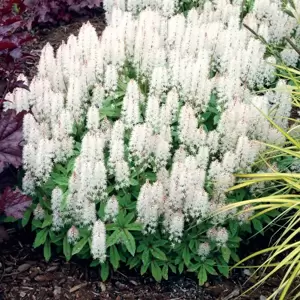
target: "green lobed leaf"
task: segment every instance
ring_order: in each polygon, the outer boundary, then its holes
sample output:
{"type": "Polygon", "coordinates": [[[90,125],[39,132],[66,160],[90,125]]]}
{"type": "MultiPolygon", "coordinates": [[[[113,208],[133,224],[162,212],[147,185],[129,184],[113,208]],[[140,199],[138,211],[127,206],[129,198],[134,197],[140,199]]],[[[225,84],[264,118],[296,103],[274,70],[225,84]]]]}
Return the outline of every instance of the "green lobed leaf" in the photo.
{"type": "Polygon", "coordinates": [[[48,230],[49,229],[45,228],[41,230],[37,233],[33,246],[35,248],[36,248],[45,243],[46,241],[46,239],[48,234],[48,230]]]}
{"type": "Polygon", "coordinates": [[[181,262],[178,267],[178,270],[180,274],[182,274],[184,269],[184,262],[181,262]]]}
{"type": "Polygon", "coordinates": [[[42,224],[42,228],[44,228],[48,226],[52,225],[52,215],[46,214],[44,220],[42,224]]]}
{"type": "Polygon", "coordinates": [[[171,269],[174,274],[176,274],[176,269],[175,265],[171,264],[168,265],[170,269],[171,269]]]}
{"type": "Polygon", "coordinates": [[[166,280],[168,280],[168,265],[166,264],[164,264],[162,268],[162,277],[166,280]]]}
{"type": "Polygon", "coordinates": [[[117,230],[116,230],[109,236],[108,237],[106,242],[106,246],[107,248],[118,243],[119,243],[122,233],[118,228],[117,230]]]}
{"type": "Polygon", "coordinates": [[[201,266],[199,270],[198,275],[199,284],[202,285],[207,281],[207,274],[206,270],[204,266],[201,266]]]}
{"type": "Polygon", "coordinates": [[[43,251],[45,260],[48,262],[50,260],[51,256],[51,243],[49,239],[47,239],[44,245],[44,249],[43,251]]]}
{"type": "Polygon", "coordinates": [[[32,227],[35,228],[42,228],[42,222],[39,220],[33,219],[31,225],[32,223],[32,227]]]}
{"type": "Polygon", "coordinates": [[[212,275],[218,275],[218,274],[214,268],[213,266],[206,264],[204,264],[204,266],[207,272],[212,275]]]}
{"type": "Polygon", "coordinates": [[[142,243],[137,247],[137,251],[138,253],[143,252],[146,248],[147,250],[147,246],[143,243],[142,243]]]}
{"type": "Polygon", "coordinates": [[[159,249],[159,248],[154,247],[149,250],[151,250],[151,254],[156,258],[163,261],[167,261],[167,258],[164,252],[159,249]]]}
{"type": "Polygon", "coordinates": [[[151,262],[151,272],[153,277],[156,281],[160,282],[162,278],[162,271],[160,267],[159,266],[156,261],[152,261],[154,262],[151,262]]]}
{"type": "Polygon", "coordinates": [[[150,265],[150,262],[149,264],[143,265],[141,267],[140,274],[143,275],[146,273],[150,265]]]}
{"type": "Polygon", "coordinates": [[[142,255],[141,259],[142,257],[142,261],[144,265],[147,265],[150,261],[150,253],[149,249],[147,249],[143,251],[142,255]]]}
{"type": "Polygon", "coordinates": [[[26,210],[23,216],[22,221],[22,226],[25,227],[28,223],[30,219],[32,212],[32,211],[30,208],[26,210]]]}
{"type": "Polygon", "coordinates": [[[112,224],[106,224],[106,231],[114,231],[120,228],[114,223],[110,223],[112,224]]]}
{"type": "Polygon", "coordinates": [[[195,264],[191,264],[189,267],[189,271],[191,272],[195,272],[199,269],[202,264],[203,263],[197,263],[195,264]]]}
{"type": "Polygon", "coordinates": [[[240,260],[240,259],[238,255],[233,251],[231,249],[231,257],[237,264],[240,260]]]}
{"type": "Polygon", "coordinates": [[[226,277],[230,276],[229,275],[229,267],[225,261],[224,260],[220,258],[217,264],[217,268],[221,274],[225,276],[226,277]]]}
{"type": "Polygon", "coordinates": [[[139,184],[139,182],[135,179],[131,178],[130,181],[130,185],[133,186],[138,186],[139,184]]]}
{"type": "Polygon", "coordinates": [[[185,246],[183,250],[183,252],[182,256],[187,267],[189,265],[191,260],[191,256],[188,246],[185,246]]]}
{"type": "Polygon", "coordinates": [[[264,235],[263,225],[260,220],[256,219],[253,219],[252,222],[253,226],[255,230],[263,235],[264,235]]]}
{"type": "Polygon", "coordinates": [[[102,281],[106,281],[108,279],[109,273],[109,267],[108,262],[104,262],[106,263],[101,263],[101,269],[100,273],[102,281]]]}
{"type": "Polygon", "coordinates": [[[136,245],[135,240],[132,234],[126,229],[124,229],[122,233],[122,236],[123,242],[125,245],[127,249],[132,256],[134,256],[136,248],[136,245]]]}
{"type": "Polygon", "coordinates": [[[130,231],[142,231],[143,229],[143,228],[142,224],[138,223],[129,223],[131,224],[127,224],[125,227],[130,231]]]}
{"type": "Polygon", "coordinates": [[[141,262],[139,257],[135,256],[136,257],[130,257],[129,260],[129,265],[130,269],[131,269],[137,266],[141,262]]]}
{"type": "Polygon", "coordinates": [[[69,261],[71,258],[72,254],[71,249],[71,245],[69,244],[67,236],[65,236],[63,242],[63,252],[67,261],[69,261]]]}
{"type": "Polygon", "coordinates": [[[100,264],[99,260],[94,260],[90,263],[90,267],[96,267],[100,265],[100,264]]]}
{"type": "Polygon", "coordinates": [[[221,250],[222,256],[226,263],[228,263],[230,258],[231,250],[227,247],[222,247],[221,250]]]}
{"type": "Polygon", "coordinates": [[[135,215],[134,213],[131,213],[127,214],[124,218],[125,227],[127,225],[130,225],[130,222],[134,219],[135,215]]]}
{"type": "Polygon", "coordinates": [[[87,243],[88,242],[88,238],[86,237],[83,238],[74,245],[72,252],[72,256],[79,253],[87,243]]]}
{"type": "Polygon", "coordinates": [[[238,222],[235,220],[230,220],[229,222],[229,226],[231,234],[234,236],[237,234],[238,228],[238,222]]]}
{"type": "Polygon", "coordinates": [[[115,270],[118,269],[120,260],[120,257],[117,247],[114,245],[110,247],[110,254],[109,256],[110,262],[115,270]]]}
{"type": "Polygon", "coordinates": [[[64,236],[64,233],[55,234],[57,233],[53,232],[55,231],[49,230],[49,236],[51,240],[51,242],[56,244],[58,242],[62,240],[64,236]]]}

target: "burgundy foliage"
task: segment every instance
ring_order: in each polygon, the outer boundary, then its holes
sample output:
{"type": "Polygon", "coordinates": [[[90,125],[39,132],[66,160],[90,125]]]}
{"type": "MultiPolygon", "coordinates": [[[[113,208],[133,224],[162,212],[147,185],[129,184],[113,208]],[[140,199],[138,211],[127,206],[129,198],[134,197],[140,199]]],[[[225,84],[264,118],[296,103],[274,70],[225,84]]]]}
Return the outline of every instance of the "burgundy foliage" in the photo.
{"type": "Polygon", "coordinates": [[[9,187],[7,187],[2,194],[0,198],[0,213],[3,212],[6,216],[11,217],[18,219],[22,218],[24,213],[26,210],[31,204],[32,200],[26,195],[22,194],[20,190],[19,189],[13,190],[9,187]]]}
{"type": "Polygon", "coordinates": [[[30,24],[39,23],[37,24],[46,23],[56,23],[60,21],[70,21],[73,12],[80,14],[88,14],[89,10],[95,8],[99,8],[103,0],[24,0],[24,3],[26,6],[30,15],[29,22],[30,20],[30,24]]]}
{"type": "Polygon", "coordinates": [[[32,58],[31,55],[22,51],[22,46],[27,42],[33,38],[27,29],[28,27],[28,21],[23,18],[26,8],[22,0],[2,0],[0,4],[0,101],[2,101],[7,93],[12,91],[17,87],[27,88],[22,81],[17,80],[18,75],[22,72],[25,61],[32,58]]]}
{"type": "Polygon", "coordinates": [[[22,130],[22,124],[24,113],[16,114],[14,110],[9,110],[7,111],[2,111],[0,115],[0,172],[6,165],[10,164],[17,168],[22,164],[22,141],[23,137],[22,130]]]}

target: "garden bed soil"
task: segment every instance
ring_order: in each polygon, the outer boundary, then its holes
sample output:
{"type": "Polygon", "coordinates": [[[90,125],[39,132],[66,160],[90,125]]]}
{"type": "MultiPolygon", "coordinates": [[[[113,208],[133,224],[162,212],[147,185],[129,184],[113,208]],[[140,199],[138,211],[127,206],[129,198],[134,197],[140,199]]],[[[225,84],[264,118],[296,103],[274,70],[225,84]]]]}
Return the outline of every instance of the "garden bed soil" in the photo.
{"type": "Polygon", "coordinates": [[[29,81],[37,74],[37,66],[42,48],[48,43],[50,43],[56,51],[63,41],[67,42],[68,37],[72,34],[77,35],[81,27],[84,23],[89,22],[94,26],[99,36],[100,36],[105,27],[105,13],[99,13],[92,17],[81,17],[73,19],[70,24],[63,24],[59,26],[51,27],[47,27],[36,29],[35,37],[33,41],[26,44],[23,51],[28,52],[34,56],[33,60],[25,64],[24,74],[28,77],[29,81]]]}
{"type": "Polygon", "coordinates": [[[251,284],[248,277],[242,270],[233,274],[229,280],[219,277],[214,277],[214,281],[207,282],[203,288],[199,286],[197,280],[188,273],[181,275],[173,276],[159,284],[147,276],[140,276],[137,272],[126,269],[119,272],[113,272],[111,276],[107,282],[102,282],[96,268],[89,268],[87,261],[76,261],[66,262],[63,256],[53,254],[50,262],[45,262],[41,249],[32,249],[33,235],[29,232],[10,233],[10,239],[0,245],[0,300],[40,300],[53,299],[60,300],[77,299],[90,300],[94,299],[131,300],[187,300],[198,299],[204,300],[257,299],[261,300],[271,294],[274,288],[278,286],[279,278],[273,278],[264,286],[246,296],[241,296],[241,291],[251,284]]]}

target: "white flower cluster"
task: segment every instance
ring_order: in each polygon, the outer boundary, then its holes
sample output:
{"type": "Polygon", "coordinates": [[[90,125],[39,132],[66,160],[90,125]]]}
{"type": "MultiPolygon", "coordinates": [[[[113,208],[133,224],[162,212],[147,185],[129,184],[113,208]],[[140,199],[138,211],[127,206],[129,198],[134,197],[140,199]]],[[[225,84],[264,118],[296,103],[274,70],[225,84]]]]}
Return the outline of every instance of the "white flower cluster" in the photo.
{"type": "Polygon", "coordinates": [[[227,242],[229,237],[228,232],[225,227],[212,227],[214,228],[210,228],[207,232],[207,237],[213,242],[215,242],[217,246],[221,247],[225,245],[226,245],[227,242]]]}
{"type": "MultiPolygon", "coordinates": [[[[251,91],[252,87],[264,85],[272,80],[274,67],[264,61],[265,47],[246,30],[239,25],[240,3],[232,4],[226,0],[205,3],[203,10],[190,10],[186,18],[183,14],[174,15],[177,1],[143,1],[126,1],[104,1],[110,16],[109,24],[99,40],[93,27],[88,23],[81,28],[78,37],[70,36],[67,43],[63,43],[55,55],[52,46],[46,45],[42,52],[38,74],[30,84],[30,92],[17,90],[13,97],[11,106],[30,110],[33,114],[27,114],[24,120],[24,131],[25,143],[23,156],[26,173],[23,181],[24,189],[29,193],[33,193],[36,186],[48,181],[55,162],[65,163],[74,153],[75,144],[73,130],[74,124],[85,125],[86,130],[81,142],[80,154],[76,158],[65,195],[58,187],[53,190],[52,203],[54,227],[58,229],[65,224],[93,227],[92,254],[103,262],[105,255],[105,226],[96,216],[96,201],[107,199],[107,183],[114,181],[117,189],[130,186],[132,171],[137,173],[150,168],[157,174],[157,181],[147,182],[142,186],[137,202],[138,219],[143,223],[145,231],[154,231],[161,217],[165,228],[172,240],[179,241],[183,234],[186,222],[194,219],[198,222],[211,213],[210,201],[222,206],[226,199],[225,191],[234,183],[233,173],[249,169],[262,148],[257,140],[281,144],[285,140],[277,130],[271,127],[256,107],[268,115],[273,102],[277,102],[281,116],[288,115],[286,99],[282,104],[274,93],[259,97],[251,91]],[[120,118],[112,122],[107,119],[100,118],[100,111],[108,100],[113,98],[120,83],[127,84],[122,103],[120,118]],[[221,118],[213,129],[207,130],[200,115],[210,109],[221,118]],[[124,71],[129,66],[135,69],[136,78],[129,80],[124,71]],[[61,212],[61,204],[64,199],[66,203],[66,212],[61,212]],[[207,193],[206,184],[211,187],[212,193],[207,193]],[[214,98],[216,108],[209,106],[214,98]],[[141,88],[148,83],[148,88],[141,88]]],[[[207,236],[219,244],[225,244],[229,236],[224,228],[215,227],[207,236]]],[[[105,211],[107,220],[114,220],[118,213],[118,203],[114,197],[108,201],[105,211]]],[[[110,104],[109,110],[116,107],[110,104]]]]}
{"type": "MultiPolygon", "coordinates": [[[[282,5],[283,5],[281,0],[255,0],[254,3],[253,12],[248,14],[246,17],[245,23],[252,29],[264,38],[267,42],[276,43],[280,43],[284,37],[289,37],[291,33],[297,25],[297,20],[286,13],[282,10],[282,5]]],[[[300,7],[299,5],[297,10],[298,12],[300,7]]]]}
{"type": "Polygon", "coordinates": [[[199,245],[198,252],[198,254],[204,261],[205,259],[210,253],[211,248],[210,247],[209,243],[205,242],[199,245]]]}
{"type": "Polygon", "coordinates": [[[104,0],[104,9],[106,10],[108,17],[112,14],[113,9],[116,7],[124,11],[128,11],[134,14],[136,14],[141,11],[147,8],[158,11],[164,16],[169,17],[175,14],[178,9],[178,7],[180,0],[138,0],[104,0]]]}
{"type": "Polygon", "coordinates": [[[101,263],[105,261],[106,257],[106,234],[105,225],[102,221],[98,220],[99,221],[95,221],[92,232],[92,236],[91,253],[94,259],[96,260],[96,259],[100,261],[101,263]]]}

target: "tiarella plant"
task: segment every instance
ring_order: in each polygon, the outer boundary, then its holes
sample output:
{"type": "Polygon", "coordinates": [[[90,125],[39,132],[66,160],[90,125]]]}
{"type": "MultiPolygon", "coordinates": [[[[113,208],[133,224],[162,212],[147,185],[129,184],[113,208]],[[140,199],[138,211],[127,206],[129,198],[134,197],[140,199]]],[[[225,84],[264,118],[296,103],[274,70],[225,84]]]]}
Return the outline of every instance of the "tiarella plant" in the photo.
{"type": "MultiPolygon", "coordinates": [[[[157,281],[168,277],[168,273],[186,270],[197,272],[200,283],[205,283],[208,274],[228,274],[229,259],[238,260],[236,252],[243,231],[251,229],[248,210],[236,217],[234,210],[214,217],[214,212],[229,201],[240,201],[248,197],[246,189],[229,194],[225,193],[235,182],[234,173],[250,171],[252,164],[264,148],[259,141],[281,145],[286,138],[264,118],[260,111],[273,117],[276,113],[282,117],[290,115],[289,97],[280,99],[276,92],[258,96],[255,90],[270,85],[285,87],[285,82],[274,77],[275,67],[269,63],[277,60],[266,52],[266,47],[246,29],[240,26],[241,1],[222,1],[223,5],[206,2],[202,10],[191,9],[186,17],[173,9],[174,1],[156,1],[140,6],[138,1],[107,1],[103,4],[107,10],[108,25],[99,40],[94,28],[88,23],[81,28],[78,37],[70,36],[67,43],[63,43],[55,55],[52,46],[46,45],[42,52],[37,75],[30,84],[30,92],[18,89],[10,98],[11,102],[5,107],[31,111],[24,118],[25,144],[23,154],[24,168],[23,189],[34,198],[32,227],[37,233],[34,246],[44,245],[45,258],[50,259],[52,244],[69,259],[74,255],[84,258],[93,257],[92,266],[101,265],[101,278],[106,279],[112,266],[116,270],[122,262],[133,268],[139,268],[142,275],[149,270],[157,281]]],[[[292,34],[297,24],[293,18],[286,17],[285,35],[292,34]]],[[[260,26],[264,21],[254,12],[250,23],[260,26]]],[[[275,31],[272,36],[276,41],[282,39],[282,32],[275,31]]],[[[271,13],[282,15],[278,4],[271,13]]],[[[258,230],[262,223],[255,223],[254,228],[258,230]]]]}

